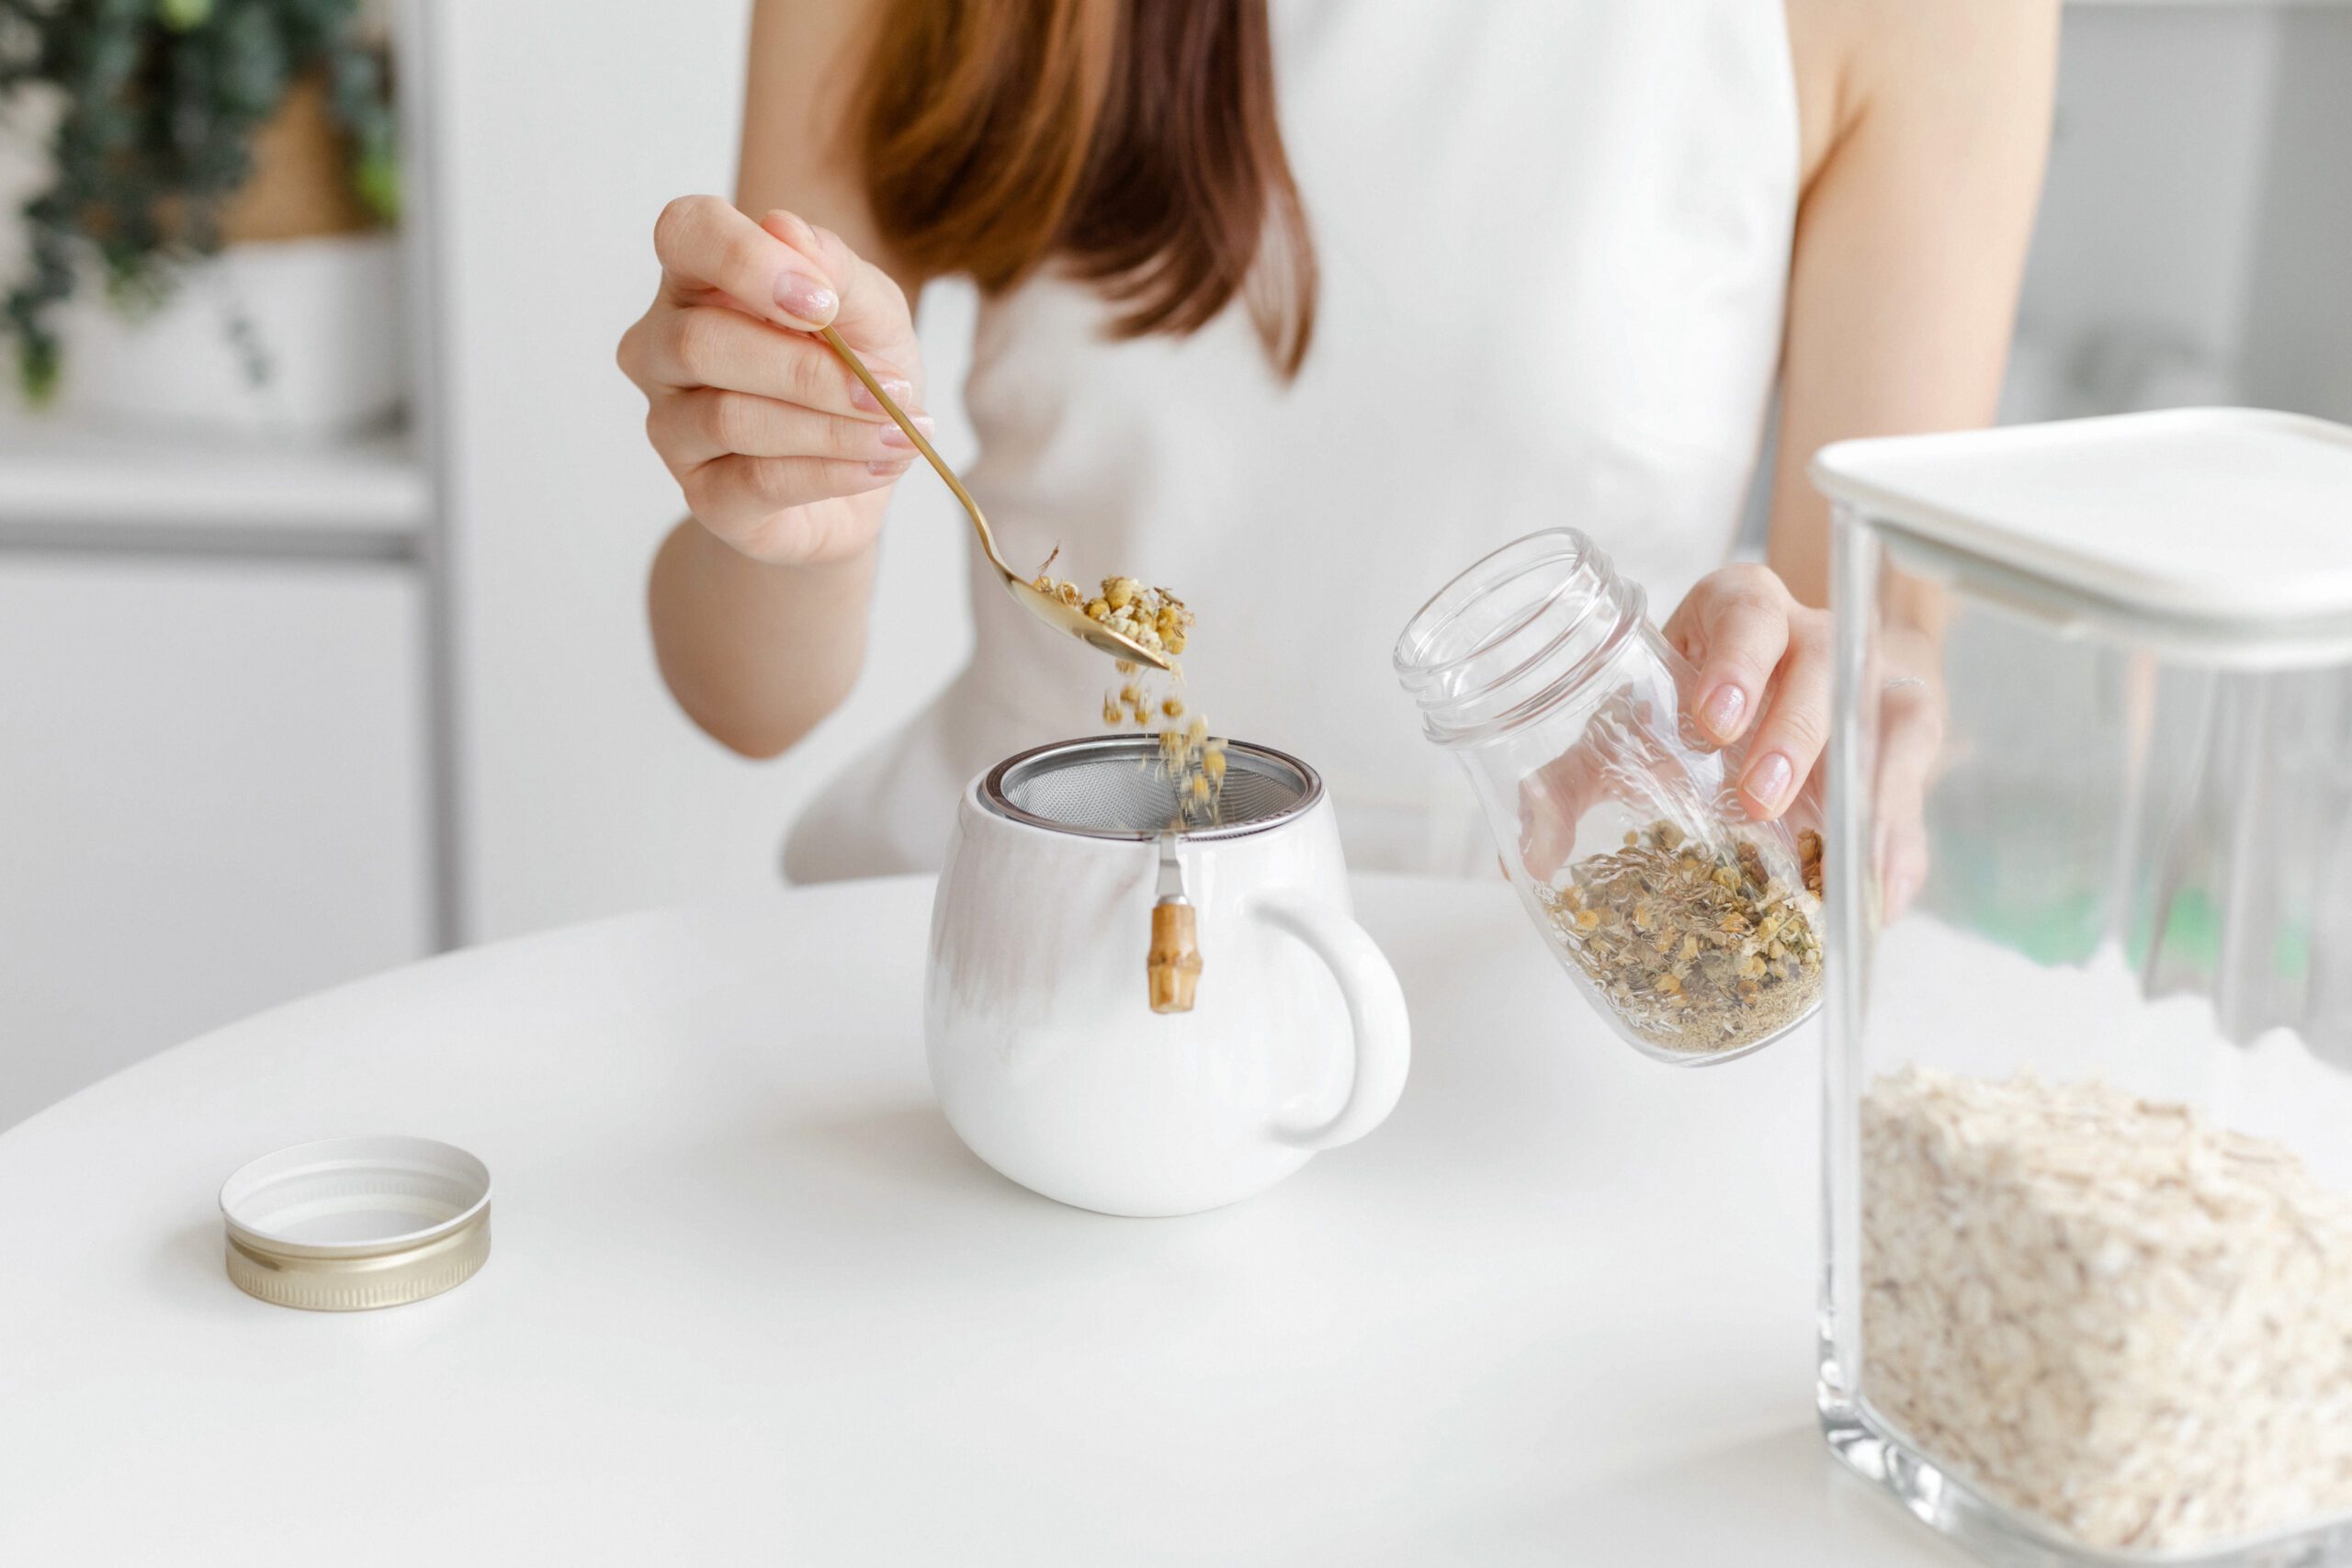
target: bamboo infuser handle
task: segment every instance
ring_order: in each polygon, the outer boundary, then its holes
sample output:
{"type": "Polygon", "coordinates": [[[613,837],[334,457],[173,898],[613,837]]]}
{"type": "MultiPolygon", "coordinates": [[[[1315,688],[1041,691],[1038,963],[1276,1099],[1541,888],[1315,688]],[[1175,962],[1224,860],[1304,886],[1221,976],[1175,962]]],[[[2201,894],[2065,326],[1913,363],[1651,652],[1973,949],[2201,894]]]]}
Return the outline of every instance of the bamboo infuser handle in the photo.
{"type": "Polygon", "coordinates": [[[1151,942],[1147,961],[1149,985],[1149,1005],[1154,1013],[1189,1012],[1194,1007],[1195,992],[1204,963],[1197,945],[1196,911],[1193,905],[1170,900],[1153,907],[1151,942]]]}

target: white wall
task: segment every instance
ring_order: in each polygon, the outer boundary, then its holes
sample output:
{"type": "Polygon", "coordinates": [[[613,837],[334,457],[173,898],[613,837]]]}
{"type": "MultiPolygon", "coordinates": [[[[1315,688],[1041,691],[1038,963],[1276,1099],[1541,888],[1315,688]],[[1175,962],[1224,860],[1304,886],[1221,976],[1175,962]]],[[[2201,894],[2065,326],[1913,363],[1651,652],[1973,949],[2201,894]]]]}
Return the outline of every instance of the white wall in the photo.
{"type": "Polygon", "coordinates": [[[2352,229],[2352,101],[2344,89],[2352,62],[2352,6],[2120,3],[2067,7],[2049,175],[2020,305],[2018,336],[2003,417],[2022,420],[2198,401],[2247,401],[2342,414],[2352,402],[2352,319],[2341,278],[2352,229]]]}
{"type": "Polygon", "coordinates": [[[2110,7],[2073,8],[2066,16],[2051,167],[2021,314],[2028,325],[2054,317],[2162,325],[2206,354],[2233,353],[2252,265],[2276,60],[2277,14],[2267,6],[2110,7]]]}
{"type": "Polygon", "coordinates": [[[2233,396],[2253,264],[2277,60],[2278,15],[2265,6],[2071,6],[2065,14],[2050,169],[2019,307],[2018,339],[2003,412],[2006,419],[2039,419],[2185,400],[2226,400],[2233,396]]]}
{"type": "Polygon", "coordinates": [[[2247,304],[2248,394],[2255,402],[2305,410],[2352,423],[2352,6],[2291,9],[2278,19],[2279,53],[2270,140],[2277,152],[2267,169],[2258,220],[2259,239],[2247,304]]]}
{"type": "MultiPolygon", "coordinates": [[[[674,486],[641,437],[642,400],[612,363],[617,337],[650,299],[652,221],[673,195],[731,190],[746,23],[743,3],[649,6],[615,0],[519,0],[490,6],[438,0],[433,26],[444,303],[444,419],[450,434],[461,686],[465,935],[476,940],[721,889],[774,883],[783,827],[834,767],[924,702],[964,657],[963,536],[944,491],[919,471],[908,479],[887,538],[881,590],[883,609],[925,604],[924,622],[945,644],[876,644],[863,685],[842,713],[783,761],[757,765],[731,756],[695,732],[671,703],[652,662],[641,612],[645,570],[659,538],[682,511],[674,486]]],[[[961,381],[959,332],[968,333],[968,299],[926,299],[933,409],[951,460],[969,446],[944,389],[961,381]]]]}

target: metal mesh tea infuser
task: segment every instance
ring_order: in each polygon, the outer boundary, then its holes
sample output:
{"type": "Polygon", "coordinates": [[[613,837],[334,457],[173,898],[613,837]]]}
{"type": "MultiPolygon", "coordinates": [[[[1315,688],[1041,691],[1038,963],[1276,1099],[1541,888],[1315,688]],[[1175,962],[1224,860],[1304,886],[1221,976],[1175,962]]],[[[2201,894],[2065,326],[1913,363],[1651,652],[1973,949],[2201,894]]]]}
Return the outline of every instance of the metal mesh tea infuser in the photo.
{"type": "MultiPolygon", "coordinates": [[[[1057,743],[1010,758],[989,773],[982,785],[982,799],[999,814],[1046,829],[1091,837],[1143,840],[1155,839],[1183,817],[1173,780],[1158,764],[1158,743],[1148,735],[1106,737],[1057,743]]],[[[1183,840],[1217,840],[1262,830],[1307,808],[1322,793],[1320,778],[1306,764],[1269,748],[1242,742],[1227,742],[1227,768],[1216,824],[1180,829],[1183,840]]]]}

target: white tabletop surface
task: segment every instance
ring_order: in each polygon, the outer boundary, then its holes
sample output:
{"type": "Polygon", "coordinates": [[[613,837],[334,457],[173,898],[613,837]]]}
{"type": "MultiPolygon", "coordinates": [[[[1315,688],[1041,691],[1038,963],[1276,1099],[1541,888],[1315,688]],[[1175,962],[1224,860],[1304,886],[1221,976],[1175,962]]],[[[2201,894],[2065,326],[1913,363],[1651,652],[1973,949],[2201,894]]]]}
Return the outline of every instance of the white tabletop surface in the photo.
{"type": "Polygon", "coordinates": [[[862,883],[628,918],[432,961],[288,1006],[165,1053],[0,1134],[0,1563],[1279,1563],[1947,1564],[1962,1559],[1826,1458],[1811,1419],[1816,1061],[1807,1036],[1718,1070],[1683,1071],[1639,1060],[1586,1013],[1501,886],[1363,880],[1358,911],[1402,975],[1416,1028],[1414,1077],[1389,1124],[1250,1202],[1187,1220],[1117,1221],[1058,1206],[999,1179],[965,1151],[931,1102],[919,1031],[927,881],[862,883]],[[373,1314],[304,1314],[243,1297],[223,1277],[216,1190],[245,1158],[299,1140],[381,1129],[435,1135],[477,1152],[494,1172],[494,1249],[481,1274],[445,1297],[373,1314]]]}

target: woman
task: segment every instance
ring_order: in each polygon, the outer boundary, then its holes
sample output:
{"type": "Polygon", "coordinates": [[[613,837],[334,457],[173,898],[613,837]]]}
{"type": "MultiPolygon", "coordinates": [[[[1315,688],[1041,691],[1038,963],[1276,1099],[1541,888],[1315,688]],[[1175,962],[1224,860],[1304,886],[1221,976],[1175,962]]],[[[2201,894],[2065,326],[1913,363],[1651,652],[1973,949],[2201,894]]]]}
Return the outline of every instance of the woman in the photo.
{"type": "MultiPolygon", "coordinates": [[[[1221,730],[1294,750],[1325,772],[1358,868],[1467,869],[1485,858],[1467,797],[1390,685],[1389,642],[1415,607],[1464,564],[1532,526],[1581,525],[1671,613],[1666,628],[1702,668],[1697,719],[1719,739],[1751,737],[1740,793],[1755,817],[1785,812],[1822,754],[1827,716],[1826,509],[1804,478],[1813,450],[1840,436],[1981,424],[1993,412],[2046,144],[2055,49],[2055,0],[1502,0],[1474,6],[1258,0],[762,0],[753,25],[739,197],[673,201],[655,228],[663,282],[619,355],[650,400],[649,432],[693,510],[660,550],[650,588],[655,648],[673,694],[700,726],[749,756],[782,752],[844,698],[861,663],[876,551],[890,494],[914,455],[810,329],[830,322],[917,406],[928,391],[908,305],[931,276],[971,273],[985,293],[967,401],[981,445],[968,479],[1017,567],[1061,547],[1060,575],[1132,574],[1182,593],[1201,617],[1185,659],[1192,697],[1221,730]],[[1723,565],[1777,386],[1781,405],[1768,566],[1723,565]]],[[[977,570],[973,662],[940,702],[811,807],[786,854],[797,878],[933,866],[963,780],[1021,747],[1083,730],[1107,674],[1100,656],[1043,632],[977,570]]],[[[1918,791],[1937,741],[1933,684],[1899,680],[1887,694],[1885,792],[1918,791]]],[[[1888,902],[1904,903],[1925,865],[1922,844],[1882,847],[1888,902]]]]}

